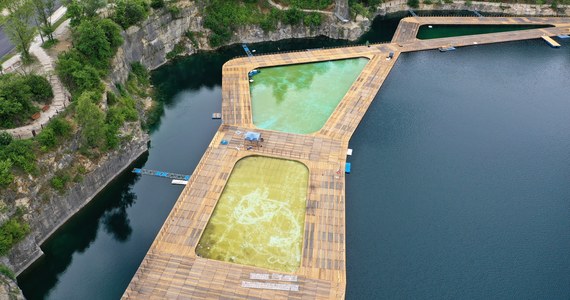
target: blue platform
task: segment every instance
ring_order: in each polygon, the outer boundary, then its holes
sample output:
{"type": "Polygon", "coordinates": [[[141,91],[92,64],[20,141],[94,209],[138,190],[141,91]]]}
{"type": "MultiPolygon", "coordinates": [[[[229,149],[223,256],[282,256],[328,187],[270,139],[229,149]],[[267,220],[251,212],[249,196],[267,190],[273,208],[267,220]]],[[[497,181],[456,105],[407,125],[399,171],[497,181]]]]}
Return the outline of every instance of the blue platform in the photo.
{"type": "Polygon", "coordinates": [[[350,174],[351,170],[351,163],[348,163],[348,161],[345,165],[345,172],[346,174],[350,174]]]}

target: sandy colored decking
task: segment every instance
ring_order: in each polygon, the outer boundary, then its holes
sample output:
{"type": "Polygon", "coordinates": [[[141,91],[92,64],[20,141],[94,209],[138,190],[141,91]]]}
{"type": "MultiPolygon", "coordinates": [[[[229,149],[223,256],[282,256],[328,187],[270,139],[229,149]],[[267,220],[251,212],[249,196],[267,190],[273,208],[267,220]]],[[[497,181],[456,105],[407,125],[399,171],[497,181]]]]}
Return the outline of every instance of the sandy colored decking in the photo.
{"type": "MultiPolygon", "coordinates": [[[[234,59],[223,66],[223,122],[163,226],[124,294],[123,299],[161,299],[166,298],[189,299],[286,299],[317,299],[344,298],[346,285],[345,204],[345,190],[344,165],[349,140],[401,52],[427,50],[449,45],[461,46],[537,38],[570,33],[570,18],[467,18],[415,17],[402,20],[392,43],[386,44],[284,53],[234,59]],[[260,155],[297,160],[305,164],[310,171],[301,266],[294,274],[284,274],[264,269],[196,257],[194,250],[218,200],[234,165],[239,159],[250,155],[260,155]],[[367,57],[369,62],[322,129],[316,133],[307,135],[283,133],[256,129],[252,123],[250,93],[247,73],[254,68],[348,58],[367,57]],[[520,31],[418,41],[415,36],[420,24],[530,24],[551,24],[557,27],[520,31]],[[249,130],[261,132],[265,140],[263,147],[245,151],[241,133],[249,130]],[[392,60],[385,59],[391,51],[395,53],[392,60]],[[230,145],[220,145],[222,139],[228,140],[230,145]]],[[[545,51],[551,51],[546,44],[545,51]]]]}

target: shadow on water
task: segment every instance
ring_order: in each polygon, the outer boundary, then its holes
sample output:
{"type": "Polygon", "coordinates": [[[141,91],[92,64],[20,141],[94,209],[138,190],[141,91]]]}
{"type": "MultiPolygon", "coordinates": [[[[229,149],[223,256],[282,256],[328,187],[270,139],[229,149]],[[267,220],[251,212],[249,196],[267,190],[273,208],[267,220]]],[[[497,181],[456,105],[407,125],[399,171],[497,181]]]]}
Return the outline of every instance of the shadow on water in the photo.
{"type": "Polygon", "coordinates": [[[144,166],[148,158],[148,151],[134,162],[123,172],[103,189],[92,201],[71,218],[48,239],[42,246],[45,255],[36,262],[18,277],[18,282],[27,299],[43,299],[53,287],[58,284],[58,275],[66,270],[71,263],[74,253],[83,253],[92,243],[96,239],[99,228],[102,223],[106,232],[113,236],[116,241],[121,242],[127,241],[132,231],[126,211],[134,202],[137,196],[131,190],[133,185],[138,181],[140,177],[130,172],[132,168],[144,166]],[[42,281],[33,280],[36,270],[42,270],[42,281]]]}

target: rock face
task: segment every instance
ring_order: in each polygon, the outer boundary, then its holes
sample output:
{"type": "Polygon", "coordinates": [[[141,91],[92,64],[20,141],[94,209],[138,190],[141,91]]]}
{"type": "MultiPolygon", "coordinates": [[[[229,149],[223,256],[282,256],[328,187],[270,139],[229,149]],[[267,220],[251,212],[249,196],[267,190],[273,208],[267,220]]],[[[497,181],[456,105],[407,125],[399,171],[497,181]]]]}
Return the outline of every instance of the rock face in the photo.
{"type": "MultiPolygon", "coordinates": [[[[111,81],[115,83],[123,82],[127,79],[131,62],[140,62],[149,69],[155,69],[167,61],[166,55],[178,44],[184,48],[184,54],[190,54],[198,50],[185,37],[185,32],[199,32],[203,36],[197,39],[201,49],[208,50],[213,49],[208,46],[207,37],[210,31],[203,26],[203,19],[198,8],[194,6],[188,6],[181,9],[179,17],[175,18],[169,13],[165,11],[158,11],[140,26],[133,26],[123,33],[125,42],[119,49],[117,54],[112,63],[113,67],[110,77],[111,81]]],[[[264,32],[260,26],[252,25],[243,27],[238,30],[228,44],[245,42],[250,43],[266,41],[273,41],[292,38],[301,38],[323,36],[338,39],[356,40],[368,30],[371,22],[367,19],[361,19],[356,22],[342,23],[332,15],[323,15],[323,23],[317,27],[309,27],[301,25],[295,26],[278,24],[277,29],[271,32],[264,32]]]]}
{"type": "MultiPolygon", "coordinates": [[[[149,138],[147,134],[138,129],[133,132],[133,138],[118,149],[107,154],[98,160],[97,165],[92,165],[88,167],[89,172],[85,174],[82,181],[69,186],[64,194],[55,194],[50,197],[43,197],[46,191],[41,189],[52,176],[44,173],[43,178],[34,179],[35,185],[28,190],[27,196],[13,201],[27,208],[29,214],[24,216],[30,224],[31,232],[25,239],[16,245],[7,256],[0,258],[0,263],[10,267],[17,275],[43,254],[39,246],[60,226],[86,204],[117,175],[128,166],[137,158],[146,151],[149,138]]],[[[58,155],[58,159],[51,162],[53,169],[60,169],[70,164],[73,159],[74,154],[68,154],[58,155]]]]}
{"type": "MultiPolygon", "coordinates": [[[[542,5],[520,4],[515,3],[511,4],[491,2],[484,2],[472,1],[469,6],[467,1],[460,1],[454,0],[453,3],[433,4],[428,5],[421,3],[417,10],[445,10],[449,11],[468,10],[476,10],[480,12],[514,15],[541,16],[570,15],[570,6],[559,5],[558,9],[554,10],[548,5],[542,5]]],[[[407,0],[398,0],[394,1],[391,1],[381,4],[378,8],[376,15],[383,15],[408,10],[407,0]]]]}
{"type": "Polygon", "coordinates": [[[24,298],[15,281],[5,276],[0,274],[0,300],[23,300],[24,298]]]}

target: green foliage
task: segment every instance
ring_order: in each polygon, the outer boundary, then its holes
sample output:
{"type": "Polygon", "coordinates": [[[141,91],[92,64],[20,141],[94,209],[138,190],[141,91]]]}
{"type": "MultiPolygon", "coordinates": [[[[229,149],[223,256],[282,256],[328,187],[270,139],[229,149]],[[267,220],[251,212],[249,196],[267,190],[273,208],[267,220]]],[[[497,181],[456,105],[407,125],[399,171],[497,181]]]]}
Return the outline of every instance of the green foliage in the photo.
{"type": "Polygon", "coordinates": [[[13,280],[16,280],[16,277],[14,272],[8,267],[2,264],[0,264],[0,273],[9,278],[13,280]]]}
{"type": "Polygon", "coordinates": [[[422,4],[429,5],[433,4],[432,0],[423,0],[422,2],[424,3],[422,4]]]}
{"type": "Polygon", "coordinates": [[[98,69],[107,69],[109,60],[114,54],[111,49],[111,46],[104,30],[98,21],[83,20],[79,25],[74,32],[73,37],[75,47],[83,56],[91,66],[94,66],[98,69]]]}
{"type": "Polygon", "coordinates": [[[8,133],[3,131],[1,132],[0,133],[0,146],[5,146],[11,143],[13,139],[13,137],[8,133]]]}
{"type": "Polygon", "coordinates": [[[6,74],[0,76],[0,128],[8,128],[21,125],[34,113],[38,111],[33,102],[42,103],[49,103],[53,97],[53,92],[51,86],[47,80],[41,76],[35,75],[6,74]]]}
{"type": "Polygon", "coordinates": [[[174,5],[169,5],[168,7],[168,11],[171,15],[173,19],[179,18],[181,13],[181,9],[178,6],[174,5]]]}
{"type": "Polygon", "coordinates": [[[174,46],[173,50],[166,54],[166,58],[169,59],[171,59],[175,57],[184,53],[185,49],[182,41],[181,41],[174,46]]]}
{"type": "Polygon", "coordinates": [[[13,182],[14,178],[11,172],[13,164],[12,164],[11,160],[7,159],[8,160],[0,160],[0,188],[2,188],[6,187],[13,182]]]}
{"type": "Polygon", "coordinates": [[[285,12],[285,16],[284,20],[286,24],[292,25],[296,25],[300,23],[303,18],[304,13],[295,7],[293,7],[285,12]]]}
{"type": "Polygon", "coordinates": [[[64,192],[65,190],[66,185],[71,181],[71,177],[68,172],[64,171],[58,171],[50,181],[51,186],[56,190],[60,192],[64,192]]]}
{"type": "Polygon", "coordinates": [[[103,145],[105,130],[104,126],[105,124],[105,115],[104,113],[93,100],[94,97],[93,92],[85,92],[77,99],[76,116],[76,121],[81,127],[82,146],[89,148],[96,148],[103,145]]]}
{"type": "Polygon", "coordinates": [[[51,22],[51,15],[55,12],[55,8],[56,0],[31,0],[32,3],[35,10],[36,20],[40,23],[38,26],[40,31],[43,36],[49,39],[42,46],[46,48],[46,49],[54,45],[55,45],[56,41],[53,36],[55,29],[51,22]]]}
{"type": "Polygon", "coordinates": [[[61,80],[68,88],[73,95],[80,95],[83,91],[90,90],[102,90],[103,87],[99,77],[99,73],[93,66],[84,64],[82,55],[74,49],[60,54],[56,67],[56,71],[61,80]]]}
{"type": "Polygon", "coordinates": [[[3,30],[15,46],[17,51],[21,54],[23,63],[27,63],[31,61],[31,57],[29,51],[30,46],[35,36],[36,28],[33,26],[34,10],[32,3],[27,0],[13,0],[6,3],[7,15],[2,18],[3,30]]]}
{"type": "Polygon", "coordinates": [[[33,141],[28,139],[29,140],[14,140],[8,145],[0,147],[0,160],[10,160],[16,168],[17,166],[28,173],[34,173],[36,170],[36,156],[34,152],[34,146],[33,141]]]}
{"type": "Polygon", "coordinates": [[[106,0],[68,0],[67,9],[67,17],[70,18],[70,24],[73,28],[80,24],[81,20],[87,18],[94,18],[97,14],[97,10],[106,6],[107,2],[106,0]]]}
{"type": "Polygon", "coordinates": [[[304,25],[312,27],[317,27],[321,25],[322,21],[322,14],[314,12],[312,12],[307,14],[306,14],[303,19],[303,21],[304,25]]]}
{"type": "Polygon", "coordinates": [[[48,128],[52,129],[54,133],[57,137],[66,138],[70,137],[72,132],[72,127],[71,123],[64,118],[62,117],[57,117],[53,119],[47,124],[48,128]]]}
{"type": "Polygon", "coordinates": [[[116,53],[117,49],[121,46],[124,40],[121,34],[122,30],[120,26],[112,20],[106,18],[98,20],[98,24],[102,29],[105,33],[108,43],[109,41],[110,48],[112,52],[112,57],[116,53]]]}
{"type": "Polygon", "coordinates": [[[41,150],[45,151],[53,149],[60,144],[66,138],[71,137],[72,127],[68,121],[61,117],[58,117],[51,120],[48,124],[36,137],[37,140],[41,148],[41,150]]]}
{"type": "Polygon", "coordinates": [[[453,2],[453,0],[444,0],[444,3],[448,4],[452,4],[453,2]]]}
{"type": "Polygon", "coordinates": [[[261,18],[262,20],[262,15],[255,3],[246,3],[239,1],[211,0],[209,4],[205,9],[204,20],[204,26],[212,30],[212,33],[209,38],[210,44],[215,47],[222,45],[230,40],[235,30],[240,26],[248,24],[257,24],[261,18]]]}
{"type": "Polygon", "coordinates": [[[156,9],[163,8],[165,5],[165,1],[163,0],[151,0],[150,6],[154,9],[156,9]]]}
{"type": "MultiPolygon", "coordinates": [[[[419,6],[419,0],[407,0],[407,5],[412,8],[418,8],[419,6]]],[[[468,1],[470,0],[466,0],[468,1]]]]}
{"type": "Polygon", "coordinates": [[[36,136],[37,139],[42,148],[42,150],[47,151],[47,150],[55,148],[57,144],[57,139],[53,129],[49,128],[46,128],[41,131],[41,133],[36,136]]]}
{"type": "Polygon", "coordinates": [[[58,75],[75,97],[86,91],[91,90],[103,91],[103,86],[99,78],[108,72],[110,61],[123,41],[120,28],[116,23],[108,19],[89,19],[81,21],[74,32],[74,40],[75,48],[72,49],[59,55],[56,71],[58,75]]]}
{"type": "Polygon", "coordinates": [[[333,0],[280,0],[279,2],[284,4],[288,6],[292,6],[304,9],[323,9],[327,8],[333,4],[333,0]]]}
{"type": "Polygon", "coordinates": [[[32,95],[33,95],[31,100],[39,103],[43,103],[48,104],[54,96],[52,88],[49,82],[45,77],[37,75],[32,74],[24,77],[25,80],[28,86],[30,86],[32,95]]]}
{"type": "Polygon", "coordinates": [[[367,17],[369,16],[369,11],[363,4],[359,2],[356,2],[351,5],[350,4],[351,13],[353,16],[360,15],[367,17]]]}
{"type": "Polygon", "coordinates": [[[117,0],[115,3],[115,11],[112,18],[115,22],[125,29],[129,28],[131,26],[139,23],[143,21],[148,17],[149,7],[148,3],[143,0],[117,0]]]}
{"type": "Polygon", "coordinates": [[[29,233],[30,229],[28,224],[22,218],[20,213],[10,219],[0,226],[0,256],[6,255],[13,245],[20,241],[29,233]]]}
{"type": "Polygon", "coordinates": [[[140,83],[144,85],[148,85],[150,82],[150,75],[147,69],[139,62],[135,62],[131,64],[131,71],[133,75],[137,78],[140,83]]]}

